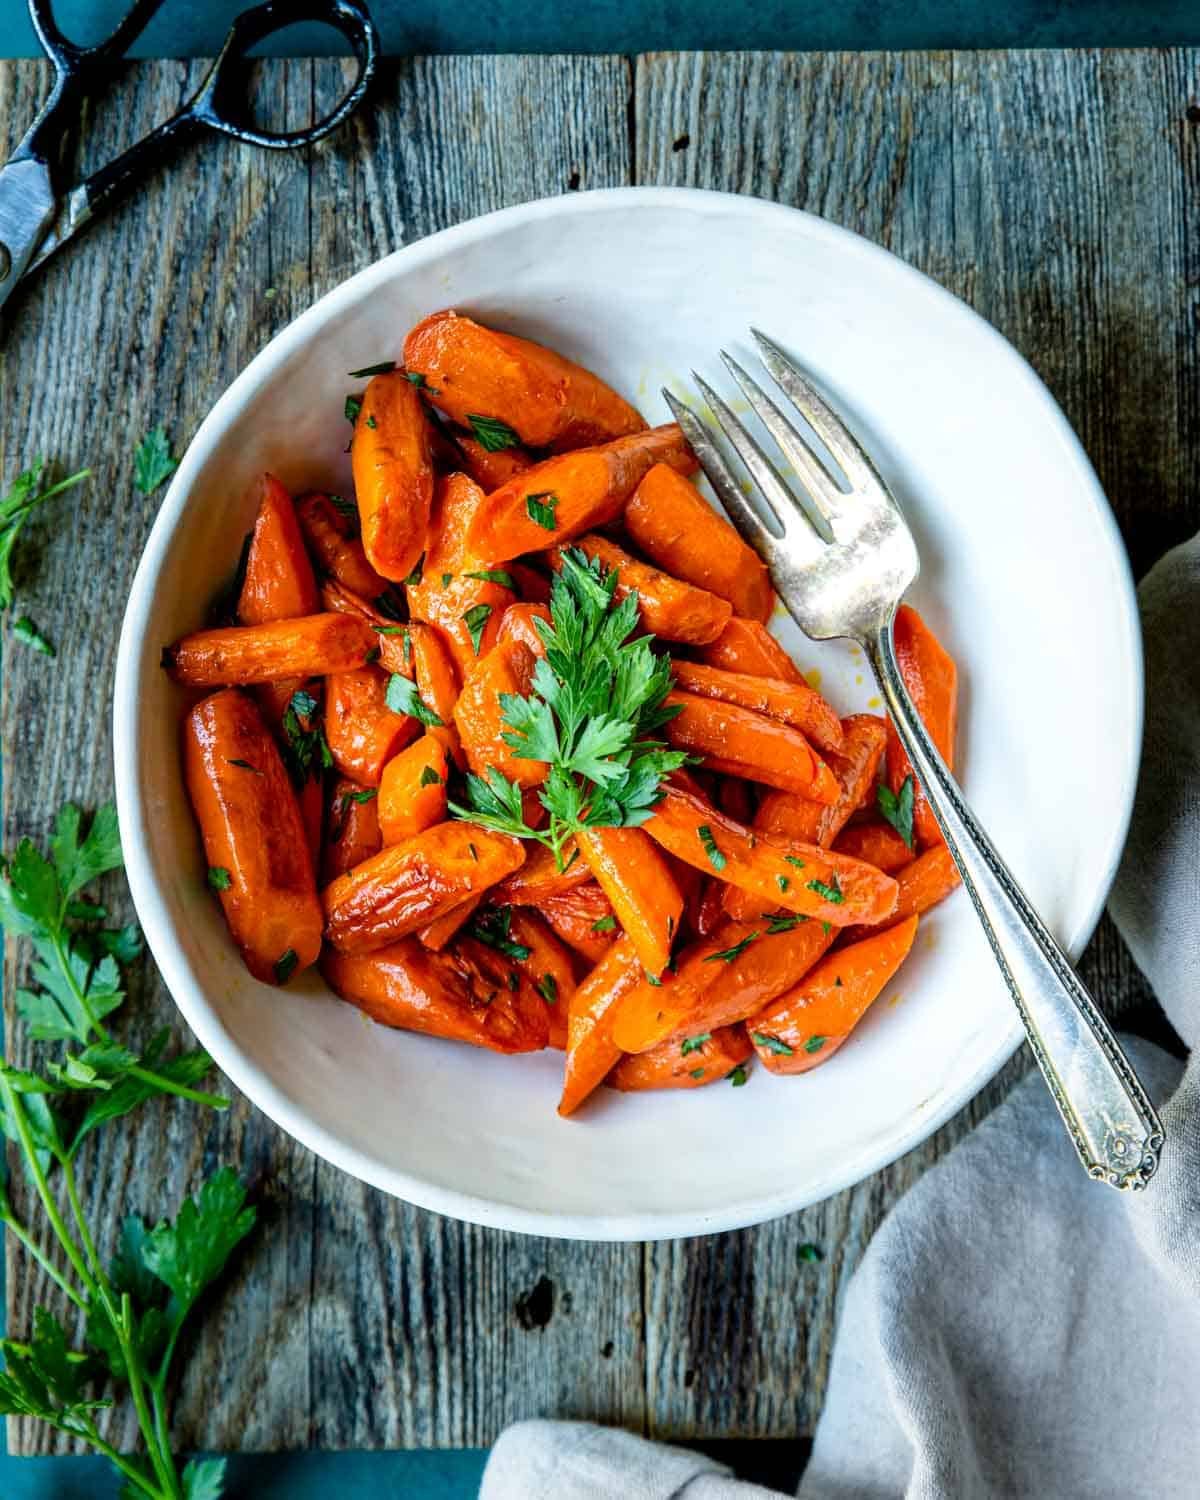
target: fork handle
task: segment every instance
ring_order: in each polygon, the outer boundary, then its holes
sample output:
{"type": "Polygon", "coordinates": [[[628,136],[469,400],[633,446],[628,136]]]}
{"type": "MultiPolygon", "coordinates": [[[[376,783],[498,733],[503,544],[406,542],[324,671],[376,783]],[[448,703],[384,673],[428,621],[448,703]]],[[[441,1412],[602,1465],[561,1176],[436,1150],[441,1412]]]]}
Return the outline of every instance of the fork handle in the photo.
{"type": "Polygon", "coordinates": [[[890,619],[874,637],[864,641],[897,733],[944,836],[1023,1023],[1034,1055],[1088,1175],[1118,1188],[1143,1188],[1156,1170],[1164,1138],[1162,1123],[1116,1038],[1065,955],[979,825],[924,726],[900,675],[890,619]]]}

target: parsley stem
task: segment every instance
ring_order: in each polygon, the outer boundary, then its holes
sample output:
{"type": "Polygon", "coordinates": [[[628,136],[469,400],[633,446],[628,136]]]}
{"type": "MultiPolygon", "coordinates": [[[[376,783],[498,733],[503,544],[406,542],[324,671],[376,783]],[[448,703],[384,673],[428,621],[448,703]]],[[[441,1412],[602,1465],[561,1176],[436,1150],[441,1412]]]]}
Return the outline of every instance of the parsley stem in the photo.
{"type": "Polygon", "coordinates": [[[153,1500],[165,1500],[162,1491],[154,1486],[142,1472],[101,1437],[95,1421],[89,1418],[81,1418],[77,1426],[52,1420],[51,1425],[68,1434],[83,1438],[118,1469],[128,1480],[153,1500]]]}
{"type": "Polygon", "coordinates": [[[159,1092],[173,1095],[220,1110],[229,1109],[231,1101],[228,1097],[198,1090],[176,1082],[151,1069],[147,1069],[138,1064],[128,1068],[129,1075],[140,1079],[155,1086],[159,1092]]]}
{"type": "Polygon", "coordinates": [[[2,1214],[0,1221],[42,1268],[45,1272],[78,1309],[85,1312],[87,1304],[85,1300],[37,1245],[22,1224],[10,1214],[2,1214]]]}

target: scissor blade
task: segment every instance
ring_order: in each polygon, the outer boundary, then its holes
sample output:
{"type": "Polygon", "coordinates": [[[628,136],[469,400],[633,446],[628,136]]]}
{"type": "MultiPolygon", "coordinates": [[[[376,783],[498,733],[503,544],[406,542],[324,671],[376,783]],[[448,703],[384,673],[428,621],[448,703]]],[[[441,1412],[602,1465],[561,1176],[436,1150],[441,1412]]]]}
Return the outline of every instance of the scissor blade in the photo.
{"type": "Polygon", "coordinates": [[[28,268],[57,212],[58,204],[47,165],[36,158],[27,157],[11,162],[0,170],[0,306],[4,303],[28,268]]]}

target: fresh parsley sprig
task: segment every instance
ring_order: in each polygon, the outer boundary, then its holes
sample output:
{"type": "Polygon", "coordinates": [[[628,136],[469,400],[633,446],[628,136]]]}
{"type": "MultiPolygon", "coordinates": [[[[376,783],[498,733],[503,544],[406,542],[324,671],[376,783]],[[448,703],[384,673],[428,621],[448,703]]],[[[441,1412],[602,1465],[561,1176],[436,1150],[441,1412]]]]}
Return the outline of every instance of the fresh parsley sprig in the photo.
{"type": "Polygon", "coordinates": [[[46,459],[37,457],[30,468],[19,473],[7,494],[0,498],[0,609],[7,609],[15,596],[10,567],[13,549],[24,522],[35,509],[59,495],[75,487],[91,476],[91,469],[83,469],[56,482],[49,482],[46,459]]]}
{"type": "Polygon", "coordinates": [[[450,803],[451,813],[500,832],[541,842],[553,849],[561,866],[563,845],[572,834],[591,827],[637,826],[648,820],[661,796],[661,781],[688,760],[687,753],[668,749],[654,734],[678,711],[664,704],[672,682],[669,658],[655,650],[652,635],[630,639],[638,623],[636,593],[616,601],[618,574],[576,549],[566,550],[551,589],[551,621],[535,621],[546,651],[536,665],[529,695],[500,694],[504,740],[518,758],[547,762],[550,770],[538,796],[550,816],[546,830],[534,830],[524,819],[520,789],[496,768],[467,777],[467,804],[450,803]]]}

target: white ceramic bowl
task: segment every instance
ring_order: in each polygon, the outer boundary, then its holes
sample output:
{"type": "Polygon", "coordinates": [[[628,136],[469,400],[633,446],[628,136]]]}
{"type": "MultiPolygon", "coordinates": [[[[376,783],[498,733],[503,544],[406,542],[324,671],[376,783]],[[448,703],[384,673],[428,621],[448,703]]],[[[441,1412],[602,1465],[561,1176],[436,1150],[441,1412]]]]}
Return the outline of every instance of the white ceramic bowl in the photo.
{"type": "MultiPolygon", "coordinates": [[[[350,370],[398,355],[405,330],[429,311],[451,305],[553,346],[598,371],[658,422],[667,418],[660,385],[682,390],[693,365],[725,388],[718,347],[752,360],[747,328],[762,326],[814,368],[843,404],[905,508],[919,540],[924,572],[912,597],[962,665],[960,776],[978,813],[1061,941],[1078,953],[1099,916],[1124,838],[1141,743],[1141,656],[1134,596],[1123,547],[1092,469],[1052,398],[1013,348],[962,303],[881,249],[816,217],[748,198],[666,189],[620,189],[536,202],[472,221],[405,248],[342,284],[275,338],[217,402],[183,458],[146,547],[125,615],[114,694],[116,781],[129,878],[148,944],[186,1020],[225,1072],[260,1108],[311,1149],[357,1177],[426,1208],[501,1228],[592,1239],[663,1239],[741,1226],[795,1209],[851,1184],[921,1141],[977,1091],[1010,1055],[1021,1032],[967,901],[960,892],[926,921],[895,993],[881,999],[832,1063],[801,1079],[777,1079],[756,1068],[747,1087],[597,1098],[577,1120],[555,1115],[562,1059],[556,1052],[512,1058],[377,1027],[331,996],[314,973],[278,991],[246,974],[210,894],[178,763],[181,696],[159,669],[160,646],[199,625],[217,584],[231,572],[248,523],[250,481],[268,466],[292,489],[349,484],[342,405],[350,370]]],[[[781,614],[777,632],[843,712],[879,705],[863,661],[842,643],[812,647],[781,614]]]]}

